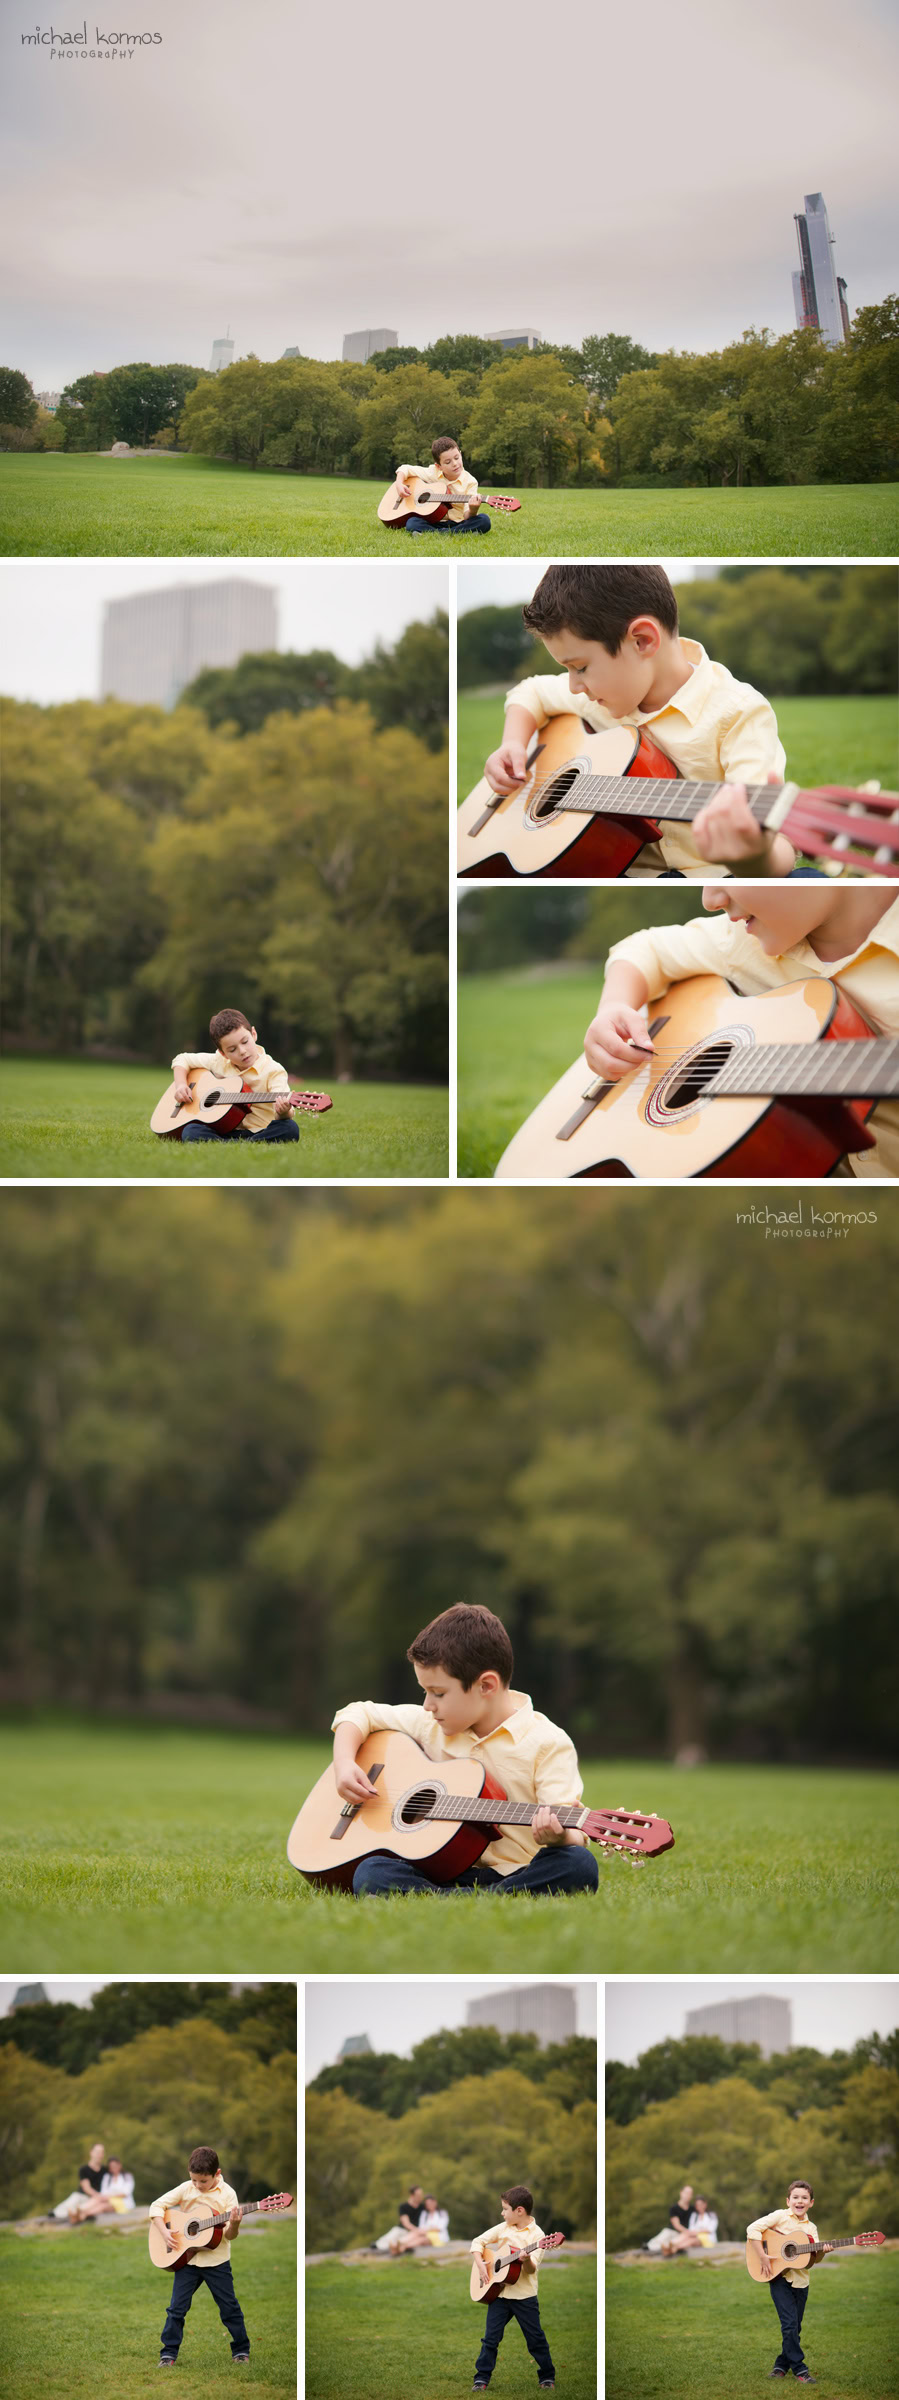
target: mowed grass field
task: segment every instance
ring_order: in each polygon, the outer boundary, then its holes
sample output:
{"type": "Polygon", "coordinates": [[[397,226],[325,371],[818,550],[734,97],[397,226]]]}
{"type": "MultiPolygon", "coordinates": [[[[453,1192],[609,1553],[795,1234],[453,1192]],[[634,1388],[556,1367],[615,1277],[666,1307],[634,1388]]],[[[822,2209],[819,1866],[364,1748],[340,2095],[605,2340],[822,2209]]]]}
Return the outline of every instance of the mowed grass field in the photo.
{"type": "Polygon", "coordinates": [[[448,1098],[441,1088],[374,1083],[331,1086],[334,1108],[321,1115],[298,1113],[299,1143],[269,1145],[232,1140],[198,1144],[163,1140],[150,1131],[150,1115],[171,1079],[170,1067],[117,1066],[86,1061],[17,1057],[0,1062],[0,1175],[5,1177],[154,1178],[177,1181],[440,1177],[448,1175],[448,1098]]]}
{"type": "MultiPolygon", "coordinates": [[[[575,965],[516,967],[493,974],[463,974],[458,981],[458,1082],[457,1165],[460,1178],[491,1178],[501,1155],[526,1117],[582,1050],[584,1034],[598,1006],[603,980],[600,962],[594,969],[579,962],[575,965]]],[[[519,905],[527,909],[527,896],[522,893],[519,905]]]]}
{"type": "MultiPolygon", "coordinates": [[[[375,513],[384,488],[382,481],[300,476],[199,457],[112,459],[98,454],[0,454],[0,549],[6,555],[407,556],[413,537],[381,528],[375,513]]],[[[530,556],[891,556],[899,549],[899,485],[871,484],[720,490],[522,491],[520,513],[493,515],[491,535],[456,538],[435,533],[415,539],[415,550],[426,557],[488,549],[491,555],[530,556]]]]}
{"type": "Polygon", "coordinates": [[[899,1843],[896,1777],[878,1773],[712,1766],[690,1775],[660,1762],[582,1761],[587,1804],[640,1806],[671,1819],[676,1849],[636,1871],[622,1858],[601,1854],[599,1893],[556,1900],[462,1892],[358,1902],[345,1894],[314,1891],[286,1863],[286,1842],[294,1816],[330,1757],[330,1743],[57,1717],[5,1724],[0,1745],[0,1819],[7,1830],[0,1876],[1,1955],[49,1974],[92,1972],[102,1959],[114,1959],[117,1973],[312,1972],[435,1973],[771,1972],[878,1973],[895,1966],[899,1843]],[[783,1826],[802,1821],[802,1844],[785,1843],[783,1826]]]}
{"type": "MultiPolygon", "coordinates": [[[[897,706],[895,696],[878,694],[869,696],[771,697],[787,756],[788,777],[806,788],[823,783],[857,785],[876,778],[884,789],[899,790],[899,743],[897,739],[897,706]]],[[[502,739],[504,692],[499,686],[495,691],[460,692],[457,713],[457,764],[458,798],[461,802],[480,779],[486,758],[502,739]]]]}
{"type": "MultiPolygon", "coordinates": [[[[752,2281],[741,2264],[709,2269],[680,2262],[658,2268],[606,2267],[605,2400],[727,2400],[759,2390],[780,2351],[779,2323],[769,2293],[752,2281]]],[[[815,2270],[803,2323],[802,2348],[823,2400],[892,2400],[897,2388],[895,2330],[899,2291],[899,2253],[883,2251],[834,2261],[815,2270]]]]}
{"type": "MultiPolygon", "coordinates": [[[[90,2227],[24,2237],[0,2231],[0,2288],[3,2292],[0,2356],[1,2389],[16,2400],[123,2400],[159,2389],[155,2382],[171,2277],[150,2266],[144,2229],[126,2235],[90,2227]]],[[[234,2277],[251,2345],[250,2364],[235,2372],[228,2339],[209,2291],[198,2290],[188,2315],[177,2369],[178,2387],[196,2400],[227,2400],[239,2379],[273,2400],[295,2400],[297,2389],[296,2286],[297,2225],[293,2219],[267,2222],[261,2234],[244,2230],[234,2254],[234,2277]]]]}
{"type": "MultiPolygon", "coordinates": [[[[415,2266],[407,2259],[392,2269],[330,2264],[307,2268],[305,2283],[305,2400],[453,2400],[471,2387],[486,2311],[470,2302],[468,2268],[463,2261],[435,2268],[415,2266]]],[[[553,2357],[559,2391],[569,2400],[595,2400],[597,2385],[596,2259],[562,2255],[540,2268],[540,2312],[553,2357]]],[[[516,2400],[536,2389],[536,2372],[518,2324],[511,2322],[503,2338],[490,2388],[504,2400],[516,2400]]]]}

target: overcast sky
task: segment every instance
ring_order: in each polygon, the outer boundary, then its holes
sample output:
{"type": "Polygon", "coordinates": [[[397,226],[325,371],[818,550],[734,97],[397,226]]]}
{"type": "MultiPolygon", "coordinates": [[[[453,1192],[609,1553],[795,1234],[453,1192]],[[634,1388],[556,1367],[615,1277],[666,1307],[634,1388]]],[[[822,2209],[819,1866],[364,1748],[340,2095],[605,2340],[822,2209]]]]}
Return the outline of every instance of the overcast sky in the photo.
{"type": "MultiPolygon", "coordinates": [[[[407,2056],[416,2043],[439,2029],[465,2026],[468,2000],[509,1989],[509,1978],[469,1982],[436,1978],[398,1982],[376,1977],[343,1982],[307,1982],[306,1991],[305,2081],[311,2081],[325,2066],[334,2063],[347,2036],[367,2033],[373,2048],[407,2056]]],[[[574,1989],[577,2000],[577,2032],[596,2038],[596,1984],[574,1982],[571,1978],[555,1978],[574,1989]]]]}
{"type": "Polygon", "coordinates": [[[277,588],[280,649],[332,649],[346,664],[357,664],[380,641],[392,646],[410,620],[429,618],[437,607],[447,607],[447,568],[423,561],[299,561],[220,559],[209,560],[21,559],[0,568],[0,644],[3,692],[42,704],[99,696],[103,604],[112,598],[167,586],[239,576],[277,588]]]}
{"type": "Polygon", "coordinates": [[[289,343],[314,356],[338,357],[346,330],[385,324],[418,346],[444,332],[533,325],[546,339],[579,342],[587,332],[624,331],[652,348],[708,349],[754,324],[793,329],[794,218],[806,191],[823,191],[851,308],[883,298],[894,279],[893,176],[898,25],[889,0],[764,0],[745,11],[713,0],[644,0],[640,10],[587,8],[556,21],[538,0],[457,0],[443,24],[406,0],[343,12],[288,0],[149,0],[145,10],[115,11],[91,0],[84,50],[22,46],[23,32],[79,30],[86,20],[79,0],[46,13],[32,0],[1,0],[5,173],[3,260],[8,358],[42,388],[56,388],[83,371],[141,359],[209,365],[212,340],[230,327],[238,353],[277,358],[289,343]],[[125,23],[163,36],[124,59],[89,56],[97,34],[125,23]]]}
{"type": "Polygon", "coordinates": [[[879,1979],[857,1979],[831,1982],[809,1977],[800,1981],[771,1979],[718,1982],[711,1979],[606,1983],[606,2057],[632,2064],[647,2049],[668,2038],[681,2039],[685,2032],[685,2011],[724,2000],[764,1994],[787,1998],[793,2002],[793,2040],[829,2052],[837,2048],[851,2049],[855,2042],[876,2032],[883,2036],[894,2030],[899,2020],[899,1984],[879,1979]]]}

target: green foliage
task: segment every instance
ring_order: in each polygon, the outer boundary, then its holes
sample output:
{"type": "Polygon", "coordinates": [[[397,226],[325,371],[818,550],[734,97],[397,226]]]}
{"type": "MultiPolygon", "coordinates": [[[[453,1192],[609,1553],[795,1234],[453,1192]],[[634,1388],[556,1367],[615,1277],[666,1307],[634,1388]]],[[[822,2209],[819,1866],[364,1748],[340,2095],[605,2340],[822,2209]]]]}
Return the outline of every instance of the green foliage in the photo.
{"type": "Polygon", "coordinates": [[[72,450],[104,448],[119,440],[140,448],[167,431],[174,440],[187,396],[203,380],[196,368],[180,364],[154,365],[142,362],[117,367],[105,374],[89,373],[66,385],[61,397],[58,419],[65,432],[67,447],[72,450]]]}
{"type": "Polygon", "coordinates": [[[447,738],[448,650],[448,620],[445,611],[437,611],[430,623],[413,623],[406,628],[391,650],[378,642],[370,659],[356,668],[348,667],[331,652],[246,654],[234,668],[204,670],[180,695],[179,706],[199,708],[213,728],[233,724],[241,734],[258,731],[271,715],[283,712],[296,715],[309,708],[335,707],[339,699],[362,701],[368,706],[377,728],[405,724],[434,751],[443,751],[447,738]]]}
{"type": "Polygon", "coordinates": [[[409,2058],[382,2051],[348,2058],[322,2070],[308,2089],[321,2093],[343,2090],[368,2109],[375,2109],[389,2117],[401,2117],[423,2097],[447,2089],[463,2076],[482,2075],[508,2065],[522,2068],[536,2084],[550,2083],[554,2097],[569,2109],[585,2098],[594,2099],[596,2086],[596,2042],[579,2037],[540,2049],[536,2034],[502,2034],[490,2026],[475,2026],[460,2031],[444,2030],[415,2045],[409,2058]]]}
{"type": "Polygon", "coordinates": [[[516,680],[526,674],[558,671],[555,664],[541,642],[536,642],[524,624],[520,607],[488,604],[478,608],[467,609],[459,616],[457,632],[457,671],[459,688],[516,680]]]}
{"type": "Polygon", "coordinates": [[[691,2085],[713,2083],[734,2074],[775,2098],[796,2117],[811,2106],[826,2108],[841,2101],[849,2078],[868,2068],[887,2068],[899,2079],[899,2033],[882,2040],[878,2034],[857,2043],[852,2050],[823,2054],[801,2043],[787,2054],[763,2058],[758,2044],[727,2044],[712,2036],[690,2036],[680,2040],[669,2038],[642,2054],[633,2067],[612,2059],[606,2069],[606,2115],[619,2125],[628,2124],[652,2105],[666,2100],[691,2085]]]}
{"type": "MultiPolygon", "coordinates": [[[[423,2400],[455,2400],[470,2387],[485,2312],[470,2305],[468,2266],[463,2261],[422,2269],[405,2260],[389,2266],[346,2266],[335,2261],[308,2269],[306,2280],[306,2392],[311,2400],[423,2400]]],[[[540,2271],[541,2313],[568,2400],[596,2400],[596,2272],[593,2258],[562,2254],[540,2271]]],[[[506,2335],[495,2378],[497,2392],[521,2392],[533,2383],[533,2368],[516,2325],[506,2335]]]]}
{"type": "Polygon", "coordinates": [[[411,363],[377,379],[374,391],[358,403],[358,439],[356,453],[361,473],[391,480],[399,463],[429,465],[432,441],[441,433],[452,433],[463,445],[471,404],[459,376],[435,372],[423,363],[411,363]]]}
{"type": "Polygon", "coordinates": [[[296,1994],[294,1985],[275,1983],[260,1986],[250,1998],[219,1983],[166,1982],[131,1985],[110,1982],[94,1994],[86,2007],[69,2002],[44,2002],[23,2006],[0,2020],[0,2044],[10,2045],[47,2065],[61,2068],[67,2076],[79,2076],[105,2052],[133,2041],[137,2034],[152,2027],[169,2026],[200,2016],[255,2050],[266,2061],[278,2051],[296,2051],[296,1994]]]}
{"type": "Polygon", "coordinates": [[[8,429],[27,429],[33,426],[39,414],[39,407],[29,379],[21,371],[0,366],[0,440],[8,429]]]}
{"type": "MultiPolygon", "coordinates": [[[[732,2394],[753,2391],[766,2376],[780,2340],[770,2296],[752,2282],[742,2266],[709,2270],[676,2263],[654,2269],[608,2266],[606,2278],[606,2347],[605,2390],[609,2400],[667,2400],[672,2391],[690,2391],[691,2400],[732,2400],[732,2394]]],[[[899,2263],[892,2253],[848,2254],[816,2270],[803,2326],[803,2349],[823,2390],[845,2400],[868,2400],[889,2394],[894,2377],[892,2325],[899,2296],[899,2263]]]]}
{"type": "Polygon", "coordinates": [[[894,567],[826,567],[798,575],[794,569],[756,568],[732,581],[727,574],[708,582],[693,582],[683,596],[684,631],[701,640],[711,657],[723,659],[734,674],[766,693],[824,695],[835,692],[892,693],[897,689],[897,581],[894,567]]]}

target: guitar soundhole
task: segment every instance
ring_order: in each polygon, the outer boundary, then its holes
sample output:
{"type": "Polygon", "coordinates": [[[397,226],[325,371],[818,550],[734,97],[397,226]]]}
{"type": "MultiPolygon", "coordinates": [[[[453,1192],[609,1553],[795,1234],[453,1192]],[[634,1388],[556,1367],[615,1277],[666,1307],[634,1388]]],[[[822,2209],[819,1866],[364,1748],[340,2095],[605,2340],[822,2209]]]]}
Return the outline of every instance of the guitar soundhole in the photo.
{"type": "Polygon", "coordinates": [[[536,822],[553,816],[561,802],[571,790],[578,778],[578,769],[574,767],[559,774],[539,793],[534,795],[531,810],[532,817],[536,822]]]}
{"type": "Polygon", "coordinates": [[[198,2221],[191,2221],[187,2227],[187,2234],[192,2237],[196,2236],[200,2228],[198,2221]]]}
{"type": "Polygon", "coordinates": [[[400,1816],[402,1823],[412,1825],[425,1820],[438,1798],[438,1791],[432,1786],[418,1787],[407,1795],[401,1807],[400,1816]]]}
{"type": "Polygon", "coordinates": [[[688,1061],[682,1075],[665,1095],[665,1106],[668,1113],[693,1106],[727,1062],[733,1045],[725,1040],[707,1046],[688,1061]]]}

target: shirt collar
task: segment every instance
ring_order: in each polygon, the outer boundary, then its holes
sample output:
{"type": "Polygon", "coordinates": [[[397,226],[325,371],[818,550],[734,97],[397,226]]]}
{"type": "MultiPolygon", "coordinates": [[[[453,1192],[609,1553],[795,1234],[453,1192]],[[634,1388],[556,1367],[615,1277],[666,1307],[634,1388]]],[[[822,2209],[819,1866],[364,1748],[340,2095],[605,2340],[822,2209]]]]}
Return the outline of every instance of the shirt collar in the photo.
{"type": "Polygon", "coordinates": [[[696,723],[706,703],[712,671],[708,655],[700,643],[681,636],[681,646],[689,661],[693,670],[685,683],[659,708],[649,711],[637,710],[633,712],[633,722],[637,725],[650,722],[672,711],[682,715],[691,726],[696,723]]]}
{"type": "Polygon", "coordinates": [[[513,1743],[518,1743],[526,1736],[533,1718],[533,1705],[529,1695],[516,1693],[509,1696],[516,1704],[502,1723],[488,1734],[472,1737],[474,1747],[495,1739],[501,1734],[506,1734],[513,1743]]]}
{"type": "Polygon", "coordinates": [[[795,962],[798,972],[831,980],[867,954],[879,950],[895,957],[899,955],[899,898],[896,898],[855,949],[837,958],[821,959],[810,940],[803,938],[791,948],[777,955],[780,961],[795,962]]]}

